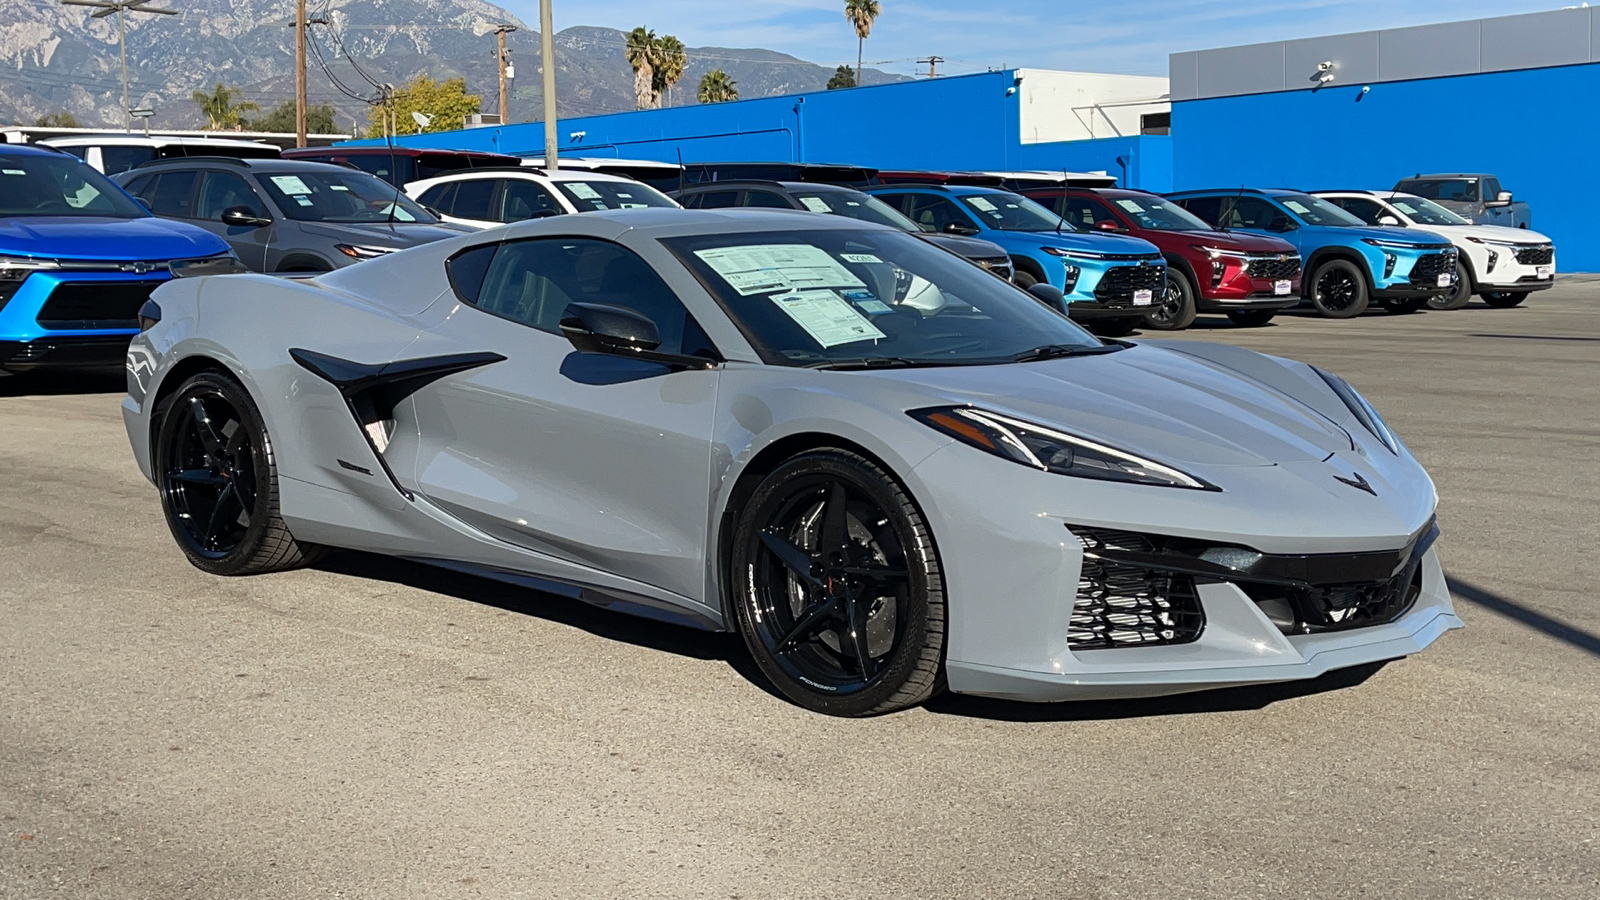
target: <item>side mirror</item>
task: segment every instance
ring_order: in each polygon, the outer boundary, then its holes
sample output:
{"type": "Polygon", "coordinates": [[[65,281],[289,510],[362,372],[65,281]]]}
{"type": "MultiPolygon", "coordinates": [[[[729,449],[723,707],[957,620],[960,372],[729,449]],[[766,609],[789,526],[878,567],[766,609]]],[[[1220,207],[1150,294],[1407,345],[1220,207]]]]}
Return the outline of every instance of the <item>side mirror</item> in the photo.
{"type": "Polygon", "coordinates": [[[1099,231],[1112,232],[1122,232],[1128,230],[1113,220],[1102,220],[1095,223],[1094,228],[1099,231]]]}
{"type": "Polygon", "coordinates": [[[259,216],[248,207],[239,206],[226,209],[220,216],[220,220],[226,225],[241,227],[264,227],[272,223],[272,219],[259,216]]]}
{"type": "Polygon", "coordinates": [[[1029,293],[1046,306],[1064,315],[1068,312],[1064,292],[1048,282],[1038,282],[1028,288],[1029,293]]]}
{"type": "Polygon", "coordinates": [[[573,303],[567,306],[559,323],[562,332],[579,352],[629,357],[683,368],[712,368],[718,361],[704,357],[657,352],[660,342],[658,327],[651,319],[631,309],[603,304],[573,303]]]}
{"type": "Polygon", "coordinates": [[[1512,203],[1513,197],[1512,193],[1508,191],[1500,191],[1494,200],[1485,202],[1485,208],[1501,208],[1509,206],[1512,203]]]}
{"type": "Polygon", "coordinates": [[[1383,214],[1378,217],[1377,224],[1385,226],[1404,227],[1402,222],[1396,217],[1390,214],[1383,214]]]}
{"type": "Polygon", "coordinates": [[[964,225],[958,222],[950,222],[944,226],[943,231],[948,234],[964,236],[972,236],[979,233],[978,229],[968,225],[964,225]]]}

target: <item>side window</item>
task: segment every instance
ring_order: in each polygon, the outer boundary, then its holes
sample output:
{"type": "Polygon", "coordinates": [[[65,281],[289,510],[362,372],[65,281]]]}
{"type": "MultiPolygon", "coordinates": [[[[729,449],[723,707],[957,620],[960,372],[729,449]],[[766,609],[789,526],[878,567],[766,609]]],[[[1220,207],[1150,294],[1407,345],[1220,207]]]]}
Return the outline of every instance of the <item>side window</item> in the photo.
{"type": "Polygon", "coordinates": [[[490,263],[501,245],[497,244],[486,244],[466,250],[451,258],[446,264],[448,279],[458,296],[467,303],[477,305],[481,291],[490,263]]]}
{"type": "Polygon", "coordinates": [[[1227,199],[1231,202],[1224,204],[1227,210],[1223,216],[1225,226],[1231,228],[1266,230],[1275,219],[1285,217],[1283,212],[1269,202],[1259,197],[1239,196],[1227,199]]]}
{"type": "Polygon", "coordinates": [[[1098,221],[1109,221],[1119,224],[1118,220],[1102,205],[1096,201],[1085,198],[1069,197],[1065,200],[1064,219],[1071,225],[1084,230],[1092,230],[1098,221]]]}
{"type": "Polygon", "coordinates": [[[732,207],[738,204],[738,191],[708,191],[697,195],[698,201],[696,208],[712,209],[732,207]]]}
{"type": "Polygon", "coordinates": [[[101,146],[101,162],[104,173],[109,176],[128,170],[156,158],[155,148],[149,147],[101,146]]]}
{"type": "Polygon", "coordinates": [[[1177,201],[1183,208],[1209,224],[1215,226],[1219,223],[1221,208],[1221,198],[1215,197],[1199,197],[1195,198],[1188,198],[1177,201]]]}
{"type": "Polygon", "coordinates": [[[464,180],[458,183],[457,191],[450,214],[458,218],[486,221],[496,221],[491,205],[496,185],[496,179],[484,178],[485,179],[464,180]]]}
{"type": "Polygon", "coordinates": [[[761,190],[745,190],[742,206],[753,207],[791,209],[793,204],[776,192],[761,190]]]}
{"type": "Polygon", "coordinates": [[[150,192],[154,185],[157,175],[143,175],[130,180],[124,189],[129,194],[149,202],[150,192]]]}
{"type": "Polygon", "coordinates": [[[1497,178],[1484,178],[1483,187],[1482,199],[1486,201],[1493,201],[1497,199],[1499,192],[1503,190],[1497,178]]]}
{"type": "Polygon", "coordinates": [[[1331,202],[1360,219],[1368,225],[1377,225],[1380,216],[1384,214],[1380,204],[1372,200],[1360,198],[1328,198],[1331,202]]]}
{"type": "Polygon", "coordinates": [[[942,232],[950,223],[976,230],[977,226],[969,216],[951,198],[930,194],[911,194],[908,213],[910,218],[926,231],[942,232]]]}
{"type": "Polygon", "coordinates": [[[519,179],[503,180],[504,187],[501,203],[501,213],[497,220],[503,222],[516,222],[532,218],[542,213],[563,214],[565,211],[548,191],[541,185],[530,181],[519,179]]]}
{"type": "Polygon", "coordinates": [[[62,150],[76,157],[81,160],[87,160],[87,155],[89,148],[85,146],[58,146],[54,148],[62,150]]]}
{"type": "Polygon", "coordinates": [[[194,212],[194,218],[208,220],[220,220],[222,213],[230,208],[241,207],[249,209],[254,216],[267,217],[262,204],[247,182],[239,175],[229,172],[206,172],[194,212]]]}
{"type": "Polygon", "coordinates": [[[463,288],[478,261],[465,254],[452,263],[452,277],[464,299],[481,310],[552,334],[560,334],[559,323],[569,303],[585,302],[630,308],[652,319],[659,330],[662,351],[677,353],[715,352],[706,336],[676,296],[649,265],[628,249],[605,241],[583,238],[540,238],[501,244],[488,265],[479,290],[469,295],[463,288]]]}
{"type": "Polygon", "coordinates": [[[436,185],[423,192],[418,199],[419,203],[432,209],[448,214],[451,208],[457,186],[454,181],[442,184],[436,185]]]}
{"type": "Polygon", "coordinates": [[[190,201],[193,187],[196,179],[196,171],[168,171],[161,173],[149,198],[151,209],[156,215],[171,217],[191,217],[190,201]]]}
{"type": "Polygon", "coordinates": [[[692,193],[674,197],[684,209],[695,209],[700,208],[700,203],[701,195],[697,193],[692,193]]]}

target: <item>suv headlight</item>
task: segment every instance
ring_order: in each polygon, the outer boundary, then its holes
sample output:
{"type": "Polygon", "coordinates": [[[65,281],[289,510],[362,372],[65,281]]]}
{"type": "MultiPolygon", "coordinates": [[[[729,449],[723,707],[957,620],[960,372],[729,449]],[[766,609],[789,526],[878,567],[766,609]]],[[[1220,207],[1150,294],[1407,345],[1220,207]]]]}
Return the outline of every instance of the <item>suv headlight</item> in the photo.
{"type": "Polygon", "coordinates": [[[0,283],[18,283],[24,280],[35,271],[48,270],[53,270],[61,268],[60,264],[54,260],[0,255],[0,283]]]}
{"type": "Polygon", "coordinates": [[[1363,427],[1376,437],[1395,455],[1399,455],[1400,442],[1373,406],[1342,378],[1319,368],[1311,367],[1338,396],[1363,427]]]}
{"type": "Polygon", "coordinates": [[[1521,245],[1526,242],[1522,242],[1507,240],[1499,240],[1486,238],[1475,236],[1467,236],[1467,240],[1477,244],[1484,245],[1502,247],[1516,247],[1521,245]]]}
{"type": "Polygon", "coordinates": [[[396,248],[341,244],[336,244],[336,249],[347,256],[360,260],[375,258],[396,252],[396,248]]]}
{"type": "Polygon", "coordinates": [[[197,277],[203,276],[246,273],[250,271],[230,248],[229,252],[209,257],[171,260],[168,265],[169,270],[174,278],[197,277]]]}
{"type": "Polygon", "coordinates": [[[1091,260],[1103,260],[1109,258],[1106,254],[1088,251],[1050,246],[1045,246],[1041,248],[1044,252],[1053,256],[1070,259],[1091,260]]]}
{"type": "Polygon", "coordinates": [[[1369,238],[1361,238],[1362,242],[1372,246],[1387,248],[1392,248],[1408,250],[1413,250],[1418,249],[1417,245],[1412,242],[1388,240],[1369,238]]]}
{"type": "Polygon", "coordinates": [[[957,440],[1000,457],[1044,471],[1071,476],[1129,483],[1217,491],[1221,489],[1201,479],[1164,464],[1085,438],[987,411],[968,407],[938,407],[909,411],[913,418],[957,440]]]}

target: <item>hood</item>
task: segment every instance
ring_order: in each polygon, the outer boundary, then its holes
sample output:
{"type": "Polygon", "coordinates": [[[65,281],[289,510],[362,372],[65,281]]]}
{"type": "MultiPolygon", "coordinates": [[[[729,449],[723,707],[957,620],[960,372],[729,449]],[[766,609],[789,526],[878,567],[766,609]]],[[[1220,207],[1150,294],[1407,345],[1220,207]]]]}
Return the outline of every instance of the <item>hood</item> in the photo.
{"type": "MultiPolygon", "coordinates": [[[[899,380],[909,387],[936,394],[939,402],[981,407],[1109,443],[1169,464],[1208,467],[1258,466],[1321,463],[1334,454],[1351,454],[1352,434],[1303,403],[1244,375],[1172,350],[1146,345],[1136,345],[1112,354],[1009,365],[927,368],[873,372],[874,377],[899,380]]],[[[1264,356],[1250,355],[1277,366],[1264,356]]]]}
{"type": "Polygon", "coordinates": [[[948,234],[919,232],[918,236],[930,243],[969,259],[985,259],[1004,258],[1008,256],[1006,250],[994,242],[978,238],[948,234]]]}
{"type": "Polygon", "coordinates": [[[1369,238],[1378,240],[1422,246],[1447,244],[1451,242],[1441,235],[1431,233],[1421,228],[1414,228],[1383,226],[1366,226],[1306,226],[1313,228],[1321,228],[1345,238],[1360,240],[1369,238]]]}
{"type": "Polygon", "coordinates": [[[1088,252],[1139,255],[1159,255],[1160,251],[1155,245],[1141,238],[1113,234],[1072,232],[1004,232],[1009,236],[1019,239],[1037,239],[1041,244],[1088,252]]]}
{"type": "Polygon", "coordinates": [[[470,233],[477,230],[444,224],[396,223],[392,224],[381,222],[369,223],[298,222],[304,232],[330,238],[347,243],[398,249],[404,249],[470,233]]]}
{"type": "Polygon", "coordinates": [[[166,260],[210,256],[228,252],[229,247],[222,239],[196,226],[155,217],[123,218],[71,216],[55,217],[0,217],[0,253],[59,259],[121,260],[166,260]]]}
{"type": "Polygon", "coordinates": [[[1488,225],[1462,225],[1440,226],[1420,226],[1447,236],[1469,236],[1508,243],[1540,245],[1552,242],[1547,236],[1527,229],[1488,225]]]}
{"type": "Polygon", "coordinates": [[[1169,239],[1181,239],[1191,244],[1252,253],[1299,253],[1295,246],[1282,239],[1251,233],[1213,230],[1181,231],[1160,230],[1153,232],[1169,239]]]}

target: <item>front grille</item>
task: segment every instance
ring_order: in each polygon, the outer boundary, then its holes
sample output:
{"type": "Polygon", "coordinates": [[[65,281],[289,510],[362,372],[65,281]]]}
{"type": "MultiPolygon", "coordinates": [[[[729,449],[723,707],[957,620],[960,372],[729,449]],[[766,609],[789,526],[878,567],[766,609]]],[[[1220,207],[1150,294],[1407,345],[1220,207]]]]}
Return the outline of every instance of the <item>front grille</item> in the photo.
{"type": "Polygon", "coordinates": [[[40,325],[53,330],[77,330],[123,328],[137,328],[137,311],[163,281],[143,281],[91,282],[66,282],[58,284],[44,302],[36,318],[40,325]]]}
{"type": "Polygon", "coordinates": [[[1253,279],[1290,280],[1301,274],[1301,258],[1295,254],[1284,257],[1254,257],[1249,260],[1247,274],[1253,279]]]}
{"type": "Polygon", "coordinates": [[[986,258],[973,260],[982,268],[1006,280],[1010,280],[1012,276],[1012,267],[1009,259],[1004,257],[986,258]]]}
{"type": "Polygon", "coordinates": [[[1552,263],[1554,254],[1553,245],[1529,245],[1516,247],[1514,252],[1517,262],[1523,265],[1547,265],[1552,263]]]}
{"type": "Polygon", "coordinates": [[[1456,260],[1453,254],[1445,253],[1434,253],[1418,257],[1411,270],[1409,280],[1411,284],[1426,287],[1437,287],[1439,275],[1454,273],[1456,260]]]}
{"type": "Polygon", "coordinates": [[[1067,636],[1069,648],[1081,650],[1188,643],[1198,639],[1205,622],[1192,576],[1153,570],[1112,561],[1101,554],[1107,550],[1150,554],[1157,549],[1150,537],[1130,532],[1074,526],[1068,526],[1083,546],[1084,558],[1067,636]]]}
{"type": "Polygon", "coordinates": [[[1157,293],[1165,287],[1165,269],[1163,265],[1142,264],[1117,266],[1106,271],[1097,285],[1094,292],[1096,299],[1102,301],[1129,301],[1136,290],[1150,290],[1157,293]]]}

